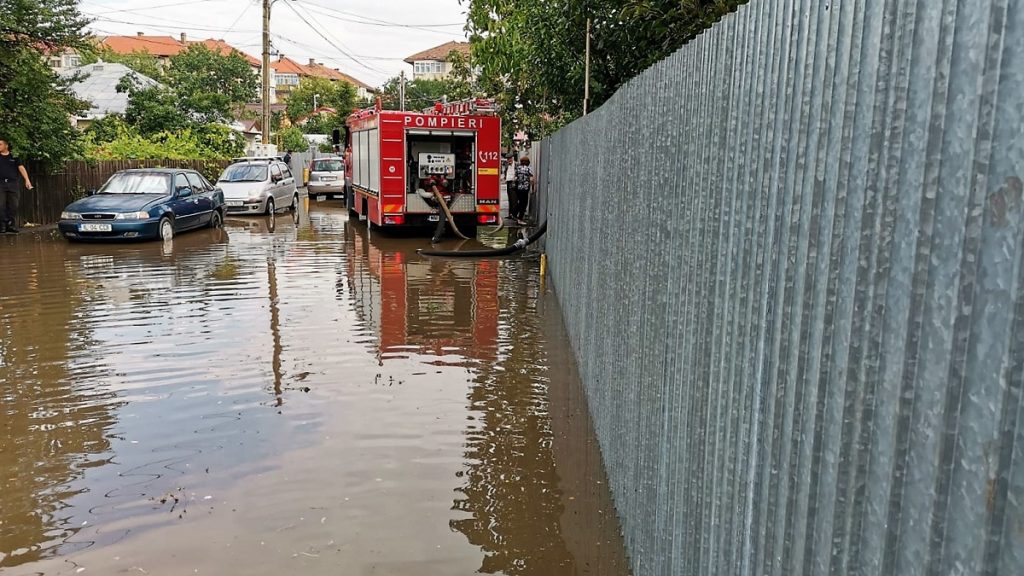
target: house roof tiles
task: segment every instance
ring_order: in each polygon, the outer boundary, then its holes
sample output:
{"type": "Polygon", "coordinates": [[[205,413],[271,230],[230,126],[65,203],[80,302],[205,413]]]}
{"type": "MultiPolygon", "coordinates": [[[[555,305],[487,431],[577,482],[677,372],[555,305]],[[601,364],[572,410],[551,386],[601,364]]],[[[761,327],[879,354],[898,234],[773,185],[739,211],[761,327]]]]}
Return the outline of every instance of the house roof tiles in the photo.
{"type": "Polygon", "coordinates": [[[101,39],[100,44],[119,54],[129,54],[135,52],[147,52],[159,58],[170,57],[178,54],[186,49],[186,45],[177,39],[169,36],[147,36],[142,34],[134,36],[108,36],[101,39]]]}
{"type": "Polygon", "coordinates": [[[411,64],[417,61],[439,61],[443,62],[448,60],[449,54],[453,51],[459,52],[467,56],[470,54],[471,46],[468,42],[463,42],[451,41],[444,44],[423,51],[408,57],[404,61],[411,64]]]}

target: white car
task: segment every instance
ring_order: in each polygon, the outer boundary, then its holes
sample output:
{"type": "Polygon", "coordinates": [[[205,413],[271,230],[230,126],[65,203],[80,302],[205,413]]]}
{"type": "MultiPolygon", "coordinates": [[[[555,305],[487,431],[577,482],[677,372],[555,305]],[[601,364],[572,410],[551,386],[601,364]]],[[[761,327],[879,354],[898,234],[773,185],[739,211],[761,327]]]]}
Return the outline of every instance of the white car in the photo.
{"type": "Polygon", "coordinates": [[[271,214],[285,207],[294,211],[298,205],[298,193],[295,179],[286,163],[276,159],[256,158],[238,159],[225,169],[218,180],[218,185],[224,192],[226,211],[232,214],[271,214]]]}

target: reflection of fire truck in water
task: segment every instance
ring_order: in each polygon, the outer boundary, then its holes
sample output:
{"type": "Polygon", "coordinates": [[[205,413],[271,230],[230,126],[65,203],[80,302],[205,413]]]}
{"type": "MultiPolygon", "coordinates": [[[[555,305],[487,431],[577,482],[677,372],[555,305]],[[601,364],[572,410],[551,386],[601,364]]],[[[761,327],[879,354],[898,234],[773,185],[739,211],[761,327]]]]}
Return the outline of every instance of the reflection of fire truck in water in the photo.
{"type": "Polygon", "coordinates": [[[500,123],[493,100],[475,100],[438,105],[425,112],[409,112],[382,110],[379,105],[353,113],[347,120],[347,146],[351,147],[352,183],[348,205],[353,212],[366,217],[370,227],[432,226],[445,216],[429,193],[435,185],[446,199],[457,226],[465,233],[472,233],[478,224],[497,224],[500,210],[500,123]]]}
{"type": "Polygon", "coordinates": [[[407,242],[378,235],[370,239],[364,229],[346,225],[346,243],[352,247],[346,265],[347,280],[359,319],[376,333],[379,345],[378,352],[381,361],[413,353],[438,356],[453,356],[493,363],[497,356],[499,303],[498,292],[498,262],[493,260],[463,261],[425,260],[409,249],[407,242]]]}

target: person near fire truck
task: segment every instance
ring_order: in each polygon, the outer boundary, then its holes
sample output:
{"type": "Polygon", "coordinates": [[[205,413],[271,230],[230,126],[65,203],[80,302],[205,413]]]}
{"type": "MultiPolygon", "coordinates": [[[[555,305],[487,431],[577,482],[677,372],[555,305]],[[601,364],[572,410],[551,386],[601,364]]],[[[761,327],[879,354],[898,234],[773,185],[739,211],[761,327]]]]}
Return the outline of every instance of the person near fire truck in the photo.
{"type": "Polygon", "coordinates": [[[515,170],[515,186],[518,199],[515,213],[510,212],[510,216],[518,225],[523,226],[528,225],[524,219],[531,192],[535,182],[535,178],[529,157],[523,156],[515,170]]]}
{"type": "Polygon", "coordinates": [[[355,201],[353,187],[353,174],[352,149],[350,144],[345,149],[343,154],[344,170],[344,187],[345,195],[348,204],[347,208],[350,210],[355,210],[355,201]]]}
{"type": "Polygon", "coordinates": [[[514,215],[517,211],[518,207],[518,197],[515,184],[516,164],[515,157],[512,153],[508,153],[506,160],[505,178],[506,188],[506,193],[508,201],[508,209],[509,219],[512,220],[514,215]]]}

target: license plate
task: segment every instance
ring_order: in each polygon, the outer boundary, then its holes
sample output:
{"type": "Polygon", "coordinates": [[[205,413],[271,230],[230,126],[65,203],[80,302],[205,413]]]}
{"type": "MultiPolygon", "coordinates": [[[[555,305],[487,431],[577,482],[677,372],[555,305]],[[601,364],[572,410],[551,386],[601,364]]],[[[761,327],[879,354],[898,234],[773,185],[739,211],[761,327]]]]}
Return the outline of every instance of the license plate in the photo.
{"type": "Polygon", "coordinates": [[[79,224],[79,232],[111,232],[112,228],[111,224],[85,223],[87,224],[79,224]]]}
{"type": "Polygon", "coordinates": [[[428,221],[432,222],[436,222],[440,221],[440,215],[436,214],[433,214],[428,216],[428,221]]]}
{"type": "Polygon", "coordinates": [[[239,207],[243,206],[243,202],[241,201],[228,201],[227,200],[226,205],[230,207],[239,207]]]}
{"type": "Polygon", "coordinates": [[[326,198],[326,196],[324,195],[317,195],[316,197],[316,201],[324,201],[326,198]]]}
{"type": "Polygon", "coordinates": [[[320,181],[337,181],[337,177],[329,176],[325,176],[320,178],[320,181]]]}

